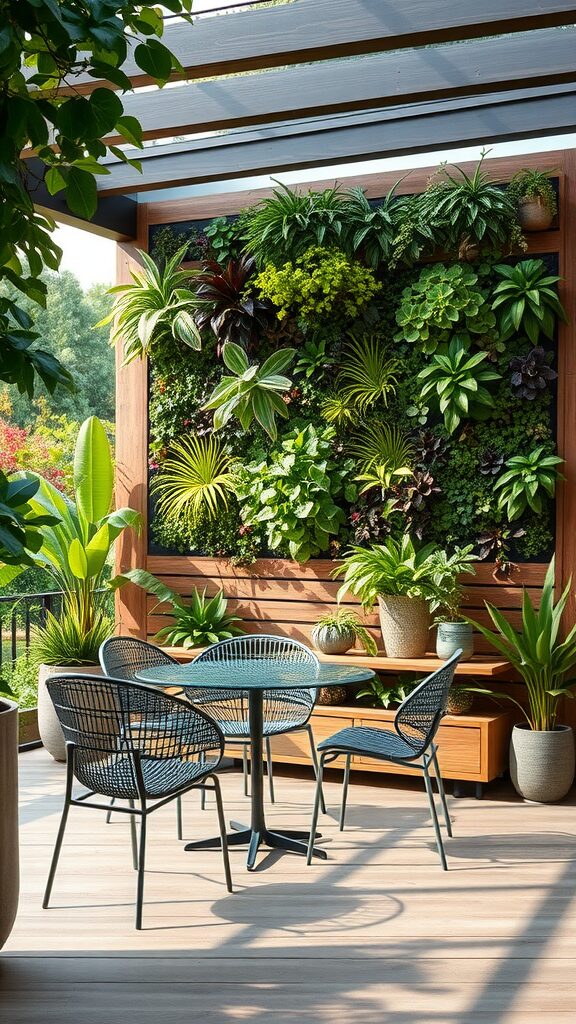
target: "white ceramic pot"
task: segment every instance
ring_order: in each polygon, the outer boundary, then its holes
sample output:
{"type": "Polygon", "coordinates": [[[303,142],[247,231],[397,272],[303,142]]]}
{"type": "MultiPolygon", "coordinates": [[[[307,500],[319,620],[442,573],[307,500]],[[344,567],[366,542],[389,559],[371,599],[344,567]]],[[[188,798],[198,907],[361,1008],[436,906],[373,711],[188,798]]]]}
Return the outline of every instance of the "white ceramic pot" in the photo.
{"type": "Polygon", "coordinates": [[[63,733],[51,699],[46,686],[46,682],[51,676],[74,672],[99,676],[103,675],[100,665],[92,665],[56,666],[41,664],[39,668],[38,687],[38,724],[40,737],[44,746],[56,761],[66,761],[66,749],[63,733]]]}
{"type": "Polygon", "coordinates": [[[0,948],[2,948],[12,929],[18,905],[19,887],[18,812],[18,706],[14,703],[3,698],[0,701],[0,858],[1,862],[0,877],[0,948]]]}
{"type": "Polygon", "coordinates": [[[510,775],[517,792],[527,800],[538,802],[554,802],[560,800],[567,795],[573,783],[575,774],[575,756],[574,735],[571,727],[561,725],[550,731],[533,731],[527,725],[521,724],[513,727],[510,748],[510,775]]]}

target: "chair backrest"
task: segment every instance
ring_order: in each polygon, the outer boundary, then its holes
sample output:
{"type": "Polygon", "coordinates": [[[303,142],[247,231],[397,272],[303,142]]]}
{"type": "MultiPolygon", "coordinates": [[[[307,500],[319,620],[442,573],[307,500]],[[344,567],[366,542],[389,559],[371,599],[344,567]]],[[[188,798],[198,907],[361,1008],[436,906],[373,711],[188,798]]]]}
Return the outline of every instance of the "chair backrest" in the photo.
{"type": "Polygon", "coordinates": [[[456,666],[464,651],[460,649],[438,669],[427,677],[410,693],[397,710],[394,722],[395,729],[402,738],[419,753],[424,753],[432,742],[446,709],[449,691],[453,681],[456,666]]]}
{"type": "MultiPolygon", "coordinates": [[[[194,663],[203,662],[220,663],[233,669],[235,663],[248,659],[256,659],[276,667],[281,663],[309,664],[315,668],[320,664],[315,654],[302,643],[286,637],[262,634],[244,634],[244,635],[221,641],[212,645],[202,652],[194,659],[194,663]]],[[[317,688],[300,688],[296,690],[275,691],[265,692],[265,697],[278,703],[294,701],[307,707],[311,710],[316,699],[317,688]]],[[[239,698],[239,691],[221,691],[220,699],[233,700],[239,698]]],[[[185,691],[190,700],[198,699],[200,692],[196,693],[192,688],[185,687],[185,691]]]]}
{"type": "MultiPolygon", "coordinates": [[[[46,684],[67,743],[74,744],[73,765],[75,777],[85,786],[97,793],[122,798],[135,798],[157,794],[161,782],[166,793],[170,792],[170,765],[176,762],[197,760],[199,755],[208,751],[223,752],[224,738],[216,723],[186,701],[144,685],[125,680],[69,673],[50,677],[46,684]]],[[[179,787],[173,774],[174,789],[179,787]]]]}
{"type": "Polygon", "coordinates": [[[107,676],[117,679],[135,680],[137,672],[144,669],[169,664],[178,664],[175,660],[158,647],[140,639],[127,636],[114,636],[103,642],[99,650],[99,658],[102,669],[107,676]]]}

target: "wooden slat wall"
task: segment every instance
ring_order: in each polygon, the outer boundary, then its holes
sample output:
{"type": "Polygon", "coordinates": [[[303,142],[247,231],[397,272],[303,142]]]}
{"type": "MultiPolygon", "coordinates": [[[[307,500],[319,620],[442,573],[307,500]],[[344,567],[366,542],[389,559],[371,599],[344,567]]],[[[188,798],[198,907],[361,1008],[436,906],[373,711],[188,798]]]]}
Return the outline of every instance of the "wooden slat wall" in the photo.
{"type": "MultiPolygon", "coordinates": [[[[192,586],[207,586],[210,594],[221,586],[230,601],[230,608],[246,619],[246,630],[286,633],[307,642],[314,623],[335,601],[338,584],[330,576],[334,563],[320,559],[302,566],[283,560],[260,560],[249,568],[234,567],[228,561],[206,558],[149,555],[146,559],[142,545],[138,545],[139,562],[181,593],[189,593],[192,586]]],[[[559,179],[560,216],[557,229],[529,237],[529,253],[558,253],[562,300],[570,313],[570,323],[559,327],[558,448],[565,461],[566,482],[558,488],[557,515],[557,567],[559,580],[576,574],[576,534],[572,525],[576,520],[576,447],[575,414],[576,347],[573,326],[576,319],[576,275],[573,249],[576,236],[569,226],[576,208],[576,156],[569,150],[489,161],[492,172],[500,181],[507,181],[522,167],[553,168],[559,179]]],[[[118,436],[123,438],[122,492],[137,497],[137,505],[145,512],[145,464],[142,453],[144,426],[142,416],[147,400],[145,367],[137,375],[129,369],[120,369],[118,392],[123,397],[118,412],[118,436]],[[130,463],[130,445],[135,457],[130,463]]],[[[536,596],[544,577],[545,565],[519,564],[508,581],[493,578],[493,566],[481,563],[476,578],[465,578],[468,595],[466,606],[471,616],[485,621],[484,600],[492,600],[516,624],[518,620],[523,584],[536,596]]],[[[141,207],[140,246],[146,225],[205,219],[235,213],[271,192],[265,189],[154,203],[141,207]]],[[[150,637],[166,619],[160,618],[152,600],[137,600],[132,586],[119,593],[117,630],[150,637]]],[[[384,196],[397,178],[397,171],[345,178],[346,185],[362,185],[370,197],[384,196]]],[[[418,168],[402,184],[402,192],[421,192],[434,168],[418,168]]],[[[135,563],[136,552],[122,549],[118,561],[119,569],[135,563]]],[[[300,186],[320,188],[333,184],[333,178],[300,186]]],[[[373,616],[367,621],[378,640],[377,617],[373,616]]],[[[567,620],[575,621],[576,605],[573,601],[567,620]]],[[[478,637],[477,651],[488,652],[485,642],[478,637]]]]}

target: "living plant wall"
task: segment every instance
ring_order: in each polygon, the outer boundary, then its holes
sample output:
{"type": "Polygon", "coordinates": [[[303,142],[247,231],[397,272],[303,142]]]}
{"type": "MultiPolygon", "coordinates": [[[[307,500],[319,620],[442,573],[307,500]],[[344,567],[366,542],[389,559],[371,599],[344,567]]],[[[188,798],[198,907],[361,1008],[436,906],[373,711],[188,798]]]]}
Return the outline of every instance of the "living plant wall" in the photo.
{"type": "Polygon", "coordinates": [[[149,391],[150,551],[210,555],[248,564],[258,556],[288,557],[303,562],[318,556],[337,558],[349,544],[377,542],[406,533],[444,548],[471,546],[480,558],[503,565],[511,560],[546,562],[554,548],[554,495],[561,467],[555,444],[556,336],[564,312],[557,296],[557,255],[528,253],[522,224],[531,195],[551,220],[557,214],[554,181],[536,171],[521,172],[506,186],[492,180],[482,161],[471,176],[455,167],[441,167],[420,195],[401,195],[402,184],[379,200],[368,200],[360,187],[296,192],[279,185],[272,195],[234,217],[159,226],[150,231],[150,254],[132,286],[119,286],[117,336],[123,340],[125,359],[150,356],[149,391]]]}

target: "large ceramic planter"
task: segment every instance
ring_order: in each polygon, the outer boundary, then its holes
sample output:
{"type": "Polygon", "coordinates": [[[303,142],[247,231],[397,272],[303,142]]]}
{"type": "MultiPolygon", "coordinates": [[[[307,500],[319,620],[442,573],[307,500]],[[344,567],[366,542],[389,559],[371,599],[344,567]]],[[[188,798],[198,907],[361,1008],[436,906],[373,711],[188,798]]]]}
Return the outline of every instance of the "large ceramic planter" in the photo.
{"type": "Polygon", "coordinates": [[[463,650],[462,660],[466,661],[472,657],[474,650],[473,628],[469,623],[459,622],[439,622],[437,627],[436,642],[436,650],[438,657],[444,660],[448,659],[459,649],[463,650]]]}
{"type": "Polygon", "coordinates": [[[320,652],[327,654],[342,654],[347,652],[355,644],[356,636],[354,629],[348,627],[320,626],[315,626],[312,631],[312,639],[315,646],[320,652]]]}
{"type": "Polygon", "coordinates": [[[3,946],[11,931],[17,911],[19,888],[18,813],[18,768],[17,763],[18,741],[18,710],[17,705],[3,698],[0,702],[0,890],[0,948],[3,946]]]}
{"type": "Polygon", "coordinates": [[[422,599],[399,596],[382,595],[378,598],[382,636],[387,658],[414,658],[421,657],[426,653],[429,641],[430,615],[427,602],[422,599]]]}
{"type": "Polygon", "coordinates": [[[568,726],[558,726],[552,731],[533,731],[526,725],[515,725],[512,733],[510,749],[510,775],[517,792],[527,800],[538,802],[552,802],[560,800],[567,795],[574,781],[575,769],[575,750],[573,729],[568,726]]]}
{"type": "Polygon", "coordinates": [[[39,668],[38,691],[38,724],[40,737],[44,746],[55,760],[64,762],[66,758],[66,751],[64,738],[60,724],[45,683],[51,676],[74,672],[82,675],[87,674],[101,676],[102,672],[99,665],[52,666],[41,664],[39,668]]]}
{"type": "Polygon", "coordinates": [[[520,202],[518,209],[518,216],[519,222],[523,230],[529,232],[535,232],[548,230],[552,223],[554,216],[547,205],[540,198],[534,198],[530,199],[525,199],[520,202]]]}

